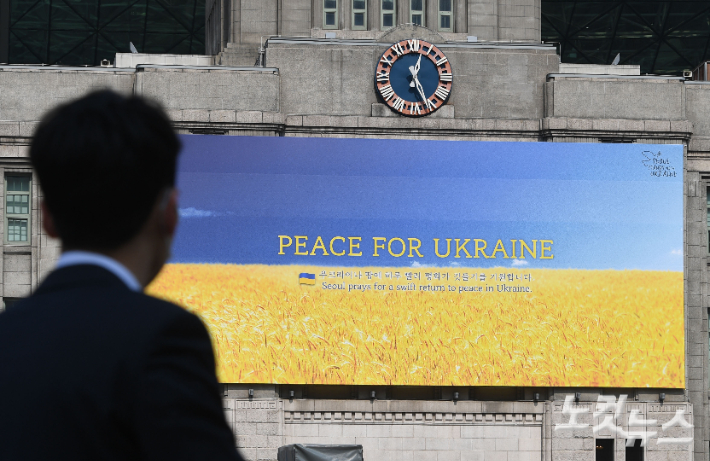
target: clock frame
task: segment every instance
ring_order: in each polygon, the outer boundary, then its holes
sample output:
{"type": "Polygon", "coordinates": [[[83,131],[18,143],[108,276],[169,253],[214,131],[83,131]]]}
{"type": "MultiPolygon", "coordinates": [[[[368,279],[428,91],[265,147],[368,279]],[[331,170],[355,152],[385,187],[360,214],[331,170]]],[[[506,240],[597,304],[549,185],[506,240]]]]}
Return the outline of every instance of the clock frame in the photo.
{"type": "MultiPolygon", "coordinates": [[[[450,96],[453,85],[453,77],[451,65],[442,51],[436,46],[423,40],[415,39],[407,39],[395,43],[382,54],[376,68],[375,81],[376,91],[386,105],[398,114],[414,117],[421,117],[432,114],[447,102],[450,96]],[[420,59],[428,59],[433,63],[438,73],[438,80],[435,91],[422,98],[423,88],[417,95],[418,100],[414,102],[404,98],[396,93],[391,84],[390,77],[390,72],[397,61],[408,55],[420,55],[420,59]]],[[[412,77],[408,77],[410,82],[414,82],[421,87],[414,72],[410,69],[412,77]]],[[[410,87],[415,87],[414,83],[410,83],[410,87]]]]}

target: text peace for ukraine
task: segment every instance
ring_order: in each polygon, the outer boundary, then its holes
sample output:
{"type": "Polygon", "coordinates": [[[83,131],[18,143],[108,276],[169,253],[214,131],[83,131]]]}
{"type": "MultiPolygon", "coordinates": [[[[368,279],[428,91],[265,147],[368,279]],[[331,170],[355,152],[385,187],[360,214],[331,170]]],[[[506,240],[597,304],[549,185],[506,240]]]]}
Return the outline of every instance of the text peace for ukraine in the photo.
{"type": "MultiPolygon", "coordinates": [[[[487,240],[483,239],[442,239],[434,238],[432,245],[434,253],[440,258],[454,257],[477,258],[515,258],[526,259],[526,253],[534,259],[553,259],[552,248],[553,240],[536,239],[527,241],[520,239],[512,239],[505,242],[500,239],[496,241],[495,246],[491,249],[487,240]]],[[[279,235],[279,255],[286,255],[286,249],[294,255],[313,256],[345,256],[358,257],[363,255],[362,244],[362,237],[350,237],[336,236],[331,238],[327,246],[321,236],[317,237],[311,246],[308,241],[308,236],[297,236],[279,235]]],[[[379,257],[380,251],[389,253],[392,257],[403,257],[406,253],[408,257],[424,257],[421,239],[411,237],[404,239],[397,237],[389,239],[382,237],[372,237],[372,256],[379,257]]]]}

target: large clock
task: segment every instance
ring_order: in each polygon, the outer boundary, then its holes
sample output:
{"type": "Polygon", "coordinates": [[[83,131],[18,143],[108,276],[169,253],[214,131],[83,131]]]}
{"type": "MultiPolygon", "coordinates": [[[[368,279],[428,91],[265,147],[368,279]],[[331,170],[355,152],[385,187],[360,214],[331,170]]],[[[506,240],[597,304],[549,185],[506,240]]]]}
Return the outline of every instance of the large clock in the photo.
{"type": "Polygon", "coordinates": [[[377,66],[375,78],[376,88],[383,101],[394,111],[403,115],[417,117],[428,115],[437,110],[446,103],[452,90],[453,78],[451,66],[445,55],[434,45],[418,39],[401,40],[393,45],[384,52],[377,66]]]}

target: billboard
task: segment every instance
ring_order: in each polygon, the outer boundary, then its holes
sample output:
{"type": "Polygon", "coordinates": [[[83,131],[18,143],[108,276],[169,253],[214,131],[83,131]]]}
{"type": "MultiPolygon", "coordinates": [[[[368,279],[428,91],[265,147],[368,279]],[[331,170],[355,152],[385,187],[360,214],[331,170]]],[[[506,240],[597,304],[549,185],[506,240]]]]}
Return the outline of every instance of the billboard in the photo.
{"type": "Polygon", "coordinates": [[[530,143],[202,136],[184,136],[177,183],[181,193],[181,219],[172,259],[148,292],[177,302],[201,316],[212,335],[220,381],[236,383],[501,386],[684,387],[683,254],[683,148],[678,145],[530,143]]]}

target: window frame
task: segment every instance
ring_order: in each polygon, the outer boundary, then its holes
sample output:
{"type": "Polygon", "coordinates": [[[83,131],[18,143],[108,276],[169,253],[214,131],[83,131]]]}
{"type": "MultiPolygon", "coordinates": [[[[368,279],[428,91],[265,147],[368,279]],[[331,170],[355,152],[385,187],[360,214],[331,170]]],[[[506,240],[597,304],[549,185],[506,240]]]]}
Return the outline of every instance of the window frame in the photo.
{"type": "Polygon", "coordinates": [[[393,8],[392,10],[386,10],[382,7],[385,0],[380,0],[379,4],[380,8],[380,30],[388,30],[395,27],[397,23],[396,18],[397,4],[397,0],[388,0],[392,2],[393,8]],[[384,26],[384,17],[387,13],[392,15],[392,26],[384,26]]]}
{"type": "Polygon", "coordinates": [[[437,0],[437,25],[438,31],[445,32],[453,32],[454,27],[453,20],[454,16],[453,14],[454,4],[453,0],[448,0],[450,3],[450,11],[441,11],[441,4],[442,0],[437,0]],[[441,18],[448,15],[449,19],[449,23],[450,27],[446,28],[441,27],[441,18]]]}
{"type": "Polygon", "coordinates": [[[358,0],[363,2],[364,6],[364,9],[355,9],[355,0],[351,0],[351,30],[368,30],[368,0],[358,0]],[[359,26],[355,25],[355,14],[363,14],[363,25],[359,26]]]}
{"type": "Polygon", "coordinates": [[[5,227],[4,238],[4,244],[9,245],[17,245],[25,246],[31,244],[32,214],[32,175],[24,173],[15,173],[11,172],[4,175],[4,223],[5,227]],[[23,241],[13,240],[9,240],[9,219],[26,219],[27,223],[27,239],[23,241]],[[28,211],[26,214],[22,213],[9,213],[7,203],[8,195],[25,195],[28,197],[27,202],[28,211]],[[8,191],[8,178],[19,178],[28,179],[28,191],[8,191]]]}
{"type": "Polygon", "coordinates": [[[323,14],[322,18],[323,22],[322,27],[325,30],[335,30],[339,29],[339,12],[340,0],[322,0],[322,4],[323,14]],[[327,25],[326,17],[328,13],[334,13],[335,18],[334,25],[327,25]],[[336,6],[333,8],[326,8],[326,1],[334,1],[336,6]]]}
{"type": "Polygon", "coordinates": [[[421,15],[421,23],[417,25],[419,25],[426,28],[426,0],[421,0],[422,4],[422,10],[416,10],[412,9],[412,2],[416,0],[410,0],[409,3],[410,8],[409,9],[409,17],[410,23],[415,24],[413,17],[415,15],[421,15]]]}

